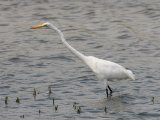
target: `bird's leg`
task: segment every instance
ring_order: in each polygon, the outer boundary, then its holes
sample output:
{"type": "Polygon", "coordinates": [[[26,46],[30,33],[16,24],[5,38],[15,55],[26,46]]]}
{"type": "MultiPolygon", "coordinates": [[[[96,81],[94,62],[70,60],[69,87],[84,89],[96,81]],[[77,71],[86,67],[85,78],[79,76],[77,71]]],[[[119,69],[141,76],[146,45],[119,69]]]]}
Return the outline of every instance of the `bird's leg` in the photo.
{"type": "Polygon", "coordinates": [[[107,97],[108,99],[108,88],[106,86],[106,91],[107,97]]]}
{"type": "Polygon", "coordinates": [[[108,84],[108,89],[110,90],[110,94],[112,97],[112,92],[113,92],[110,86],[108,84]]]}
{"type": "Polygon", "coordinates": [[[112,96],[112,91],[108,84],[106,83],[108,82],[105,78],[104,83],[106,87],[106,92],[107,97],[108,99],[109,95],[112,96]],[[110,95],[109,93],[110,90],[110,95]],[[109,89],[109,90],[108,91],[108,89],[109,89]]]}
{"type": "Polygon", "coordinates": [[[108,92],[107,81],[108,80],[104,79],[104,83],[106,88],[106,93],[108,99],[109,93],[108,92]]]}

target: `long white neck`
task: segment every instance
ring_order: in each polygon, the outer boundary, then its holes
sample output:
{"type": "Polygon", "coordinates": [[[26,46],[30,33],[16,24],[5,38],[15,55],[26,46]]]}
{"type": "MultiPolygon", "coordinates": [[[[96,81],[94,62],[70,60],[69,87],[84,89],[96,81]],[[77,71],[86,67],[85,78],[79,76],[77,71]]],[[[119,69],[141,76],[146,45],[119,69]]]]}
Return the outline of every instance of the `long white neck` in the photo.
{"type": "Polygon", "coordinates": [[[86,56],[81,53],[67,43],[62,32],[56,27],[51,24],[50,27],[58,32],[61,38],[62,43],[73,53],[83,61],[85,62],[86,58],[86,56]]]}

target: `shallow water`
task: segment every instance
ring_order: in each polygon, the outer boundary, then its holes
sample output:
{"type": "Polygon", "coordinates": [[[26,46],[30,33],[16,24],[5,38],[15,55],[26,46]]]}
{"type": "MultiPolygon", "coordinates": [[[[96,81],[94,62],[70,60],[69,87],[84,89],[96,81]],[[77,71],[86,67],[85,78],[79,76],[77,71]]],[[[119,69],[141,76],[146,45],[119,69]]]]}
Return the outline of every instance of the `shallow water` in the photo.
{"type": "Polygon", "coordinates": [[[159,51],[160,39],[160,4],[159,0],[91,0],[76,0],[28,0],[24,1],[20,0],[1,0],[0,7],[0,73],[0,119],[7,120],[11,120],[23,119],[23,114],[25,119],[40,120],[61,119],[75,120],[88,119],[95,120],[99,119],[104,120],[109,119],[113,120],[130,119],[156,120],[160,118],[160,96],[159,98],[160,84],[159,80],[160,78],[160,55],[159,51]],[[59,36],[51,30],[47,29],[31,30],[30,26],[46,21],[50,21],[62,30],[68,42],[74,47],[86,55],[93,55],[100,58],[116,62],[132,70],[136,76],[136,81],[131,81],[109,82],[114,92],[112,97],[107,99],[105,93],[104,86],[84,64],[67,50],[61,42],[59,36]],[[73,107],[75,101],[81,108],[81,112],[79,115],[73,107]],[[52,99],[55,98],[55,105],[58,105],[58,109],[56,112],[52,99]],[[34,99],[33,93],[34,87],[37,91],[37,95],[34,99]],[[5,106],[5,97],[8,96],[8,104],[5,106]],[[48,89],[50,85],[52,92],[49,96],[48,89]],[[18,96],[20,99],[20,104],[15,102],[18,96]],[[107,112],[103,111],[106,105],[107,112]],[[39,110],[41,111],[39,115],[39,110]]]}

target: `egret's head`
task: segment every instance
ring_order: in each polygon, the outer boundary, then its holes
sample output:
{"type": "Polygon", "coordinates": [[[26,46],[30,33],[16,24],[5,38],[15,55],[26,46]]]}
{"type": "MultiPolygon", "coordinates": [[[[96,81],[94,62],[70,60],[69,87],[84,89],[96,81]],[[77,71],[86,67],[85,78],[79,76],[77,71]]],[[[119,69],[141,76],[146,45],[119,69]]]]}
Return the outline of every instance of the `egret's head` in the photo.
{"type": "Polygon", "coordinates": [[[45,23],[36,25],[35,25],[30,28],[35,29],[45,27],[50,27],[51,24],[48,22],[45,23]]]}

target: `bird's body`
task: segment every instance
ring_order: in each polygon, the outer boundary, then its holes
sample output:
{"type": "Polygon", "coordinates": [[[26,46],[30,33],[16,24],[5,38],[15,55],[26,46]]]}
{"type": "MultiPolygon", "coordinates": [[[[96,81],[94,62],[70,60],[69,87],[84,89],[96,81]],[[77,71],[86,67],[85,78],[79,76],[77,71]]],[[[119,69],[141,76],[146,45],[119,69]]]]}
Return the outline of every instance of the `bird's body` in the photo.
{"type": "Polygon", "coordinates": [[[57,31],[59,34],[61,38],[62,42],[69,50],[83,61],[95,74],[99,80],[101,80],[105,81],[106,87],[106,92],[108,97],[108,87],[110,91],[112,94],[112,91],[107,82],[107,81],[115,79],[119,80],[124,79],[130,79],[135,80],[134,73],[133,75],[132,71],[126,69],[122,66],[116,63],[109,61],[97,58],[93,56],[86,56],[81,53],[67,43],[62,32],[56,27],[52,24],[47,22],[48,23],[41,24],[36,26],[32,26],[33,29],[40,28],[46,26],[52,29],[57,31]]]}
{"type": "Polygon", "coordinates": [[[97,58],[93,56],[87,56],[87,60],[86,63],[89,67],[95,74],[99,80],[107,80],[105,81],[110,80],[117,79],[121,80],[119,79],[125,79],[129,78],[134,80],[134,75],[129,73],[132,71],[126,69],[122,66],[116,63],[109,61],[97,58]]]}

